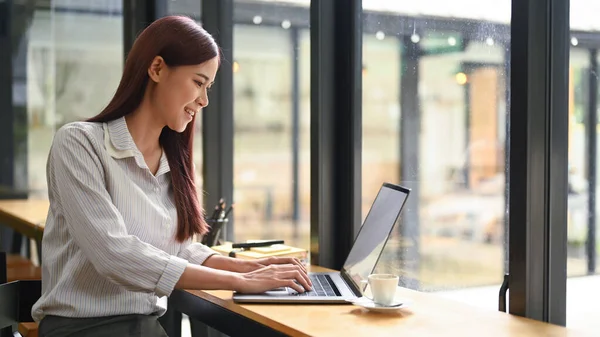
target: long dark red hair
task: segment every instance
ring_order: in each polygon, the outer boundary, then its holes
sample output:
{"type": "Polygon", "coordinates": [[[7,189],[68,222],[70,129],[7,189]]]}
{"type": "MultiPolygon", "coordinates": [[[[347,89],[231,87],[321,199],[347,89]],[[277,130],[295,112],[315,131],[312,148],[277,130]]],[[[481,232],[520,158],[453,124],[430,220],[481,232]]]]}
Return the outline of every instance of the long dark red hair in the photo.
{"type": "MultiPolygon", "coordinates": [[[[126,59],[122,78],[114,96],[105,109],[98,115],[87,121],[94,122],[107,122],[120,118],[133,112],[141,104],[149,80],[148,69],[153,59],[160,55],[168,66],[197,65],[220,56],[220,51],[212,36],[191,19],[183,16],[168,16],[159,19],[150,24],[136,39],[126,59]]],[[[194,176],[193,151],[193,143],[195,116],[182,133],[178,133],[166,127],[162,130],[159,141],[168,159],[171,175],[178,220],[176,239],[181,243],[196,234],[205,234],[208,230],[208,226],[204,219],[204,214],[197,195],[194,176]]]]}

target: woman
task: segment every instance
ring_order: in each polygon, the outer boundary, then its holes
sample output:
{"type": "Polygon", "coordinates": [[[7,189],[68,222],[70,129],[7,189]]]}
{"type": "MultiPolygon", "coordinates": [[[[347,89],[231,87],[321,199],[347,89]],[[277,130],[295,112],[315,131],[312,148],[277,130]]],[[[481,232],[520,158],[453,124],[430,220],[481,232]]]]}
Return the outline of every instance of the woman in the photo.
{"type": "Polygon", "coordinates": [[[200,244],[191,242],[193,234],[204,234],[208,230],[195,190],[192,150],[195,117],[208,103],[207,93],[213,82],[220,63],[218,47],[211,36],[190,18],[171,16],[156,20],[140,34],[127,58],[122,79],[114,97],[101,113],[87,121],[67,124],[56,132],[48,159],[47,172],[50,206],[43,240],[42,295],[31,311],[42,336],[62,336],[66,335],[161,336],[165,335],[157,320],[166,310],[158,301],[159,297],[168,296],[174,289],[223,289],[244,292],[261,292],[286,285],[301,292],[311,286],[304,267],[298,260],[288,258],[245,261],[222,256],[200,244]]]}

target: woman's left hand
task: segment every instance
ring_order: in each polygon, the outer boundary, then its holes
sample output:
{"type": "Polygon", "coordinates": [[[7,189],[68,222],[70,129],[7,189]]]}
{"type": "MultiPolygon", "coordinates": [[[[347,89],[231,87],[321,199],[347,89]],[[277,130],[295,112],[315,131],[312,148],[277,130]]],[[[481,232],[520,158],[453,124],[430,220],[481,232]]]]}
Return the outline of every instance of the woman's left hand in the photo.
{"type": "Polygon", "coordinates": [[[259,263],[262,267],[267,266],[275,264],[292,264],[300,266],[305,272],[307,271],[305,266],[304,265],[300,260],[296,258],[286,257],[266,257],[268,258],[263,258],[255,260],[255,262],[259,263]]]}
{"type": "MultiPolygon", "coordinates": [[[[251,260],[244,260],[250,267],[250,272],[270,265],[283,264],[290,264],[299,266],[305,272],[307,272],[306,266],[302,263],[299,259],[290,257],[268,257],[264,258],[251,260]]],[[[312,287],[312,282],[311,285],[312,287]]]]}

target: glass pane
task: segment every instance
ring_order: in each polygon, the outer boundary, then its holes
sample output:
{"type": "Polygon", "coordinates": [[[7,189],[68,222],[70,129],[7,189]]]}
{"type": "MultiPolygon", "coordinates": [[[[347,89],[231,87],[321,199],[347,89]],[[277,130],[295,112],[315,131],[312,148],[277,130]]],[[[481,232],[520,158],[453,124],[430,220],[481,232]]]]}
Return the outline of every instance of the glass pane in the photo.
{"type": "Polygon", "coordinates": [[[507,263],[505,232],[506,162],[508,75],[507,51],[510,44],[510,1],[484,1],[487,9],[475,13],[467,1],[449,2],[432,0],[417,2],[389,2],[363,0],[364,17],[363,60],[363,219],[379,187],[386,181],[412,188],[411,196],[377,266],[377,271],[399,274],[403,285],[423,291],[427,291],[497,310],[498,294],[507,263]]]}
{"type": "Polygon", "coordinates": [[[569,83],[569,175],[568,218],[567,255],[568,259],[567,270],[569,276],[585,275],[587,271],[587,259],[585,246],[587,237],[588,221],[588,181],[587,177],[589,152],[586,147],[587,142],[586,134],[588,110],[589,78],[590,64],[589,53],[586,49],[571,48],[570,56],[569,83]]]}
{"type": "Polygon", "coordinates": [[[193,18],[197,21],[201,20],[200,19],[201,13],[201,0],[162,0],[167,2],[167,10],[168,14],[179,14],[188,16],[193,18]]]}
{"type": "Polygon", "coordinates": [[[49,6],[36,7],[28,34],[26,53],[23,58],[27,64],[26,78],[28,131],[28,184],[32,196],[47,197],[46,187],[45,166],[52,139],[55,131],[66,123],[94,116],[107,104],[117,87],[122,73],[123,57],[123,23],[121,1],[51,1],[49,6]]]}
{"type": "Polygon", "coordinates": [[[600,59],[592,54],[592,50],[597,50],[600,45],[600,24],[588,14],[600,11],[599,2],[591,0],[573,0],[571,4],[570,18],[571,30],[571,41],[569,76],[569,152],[568,156],[569,170],[568,180],[567,265],[567,327],[594,332],[600,330],[600,323],[597,319],[597,315],[590,305],[597,296],[597,286],[600,282],[598,257],[600,250],[600,236],[598,230],[598,163],[600,146],[597,133],[598,123],[598,65],[600,59]],[[596,124],[592,125],[589,120],[590,114],[596,115],[596,124]],[[596,140],[596,152],[591,147],[594,136],[596,140]],[[596,181],[593,180],[590,173],[596,171],[596,181]],[[596,90],[592,91],[592,83],[596,84],[596,90]],[[595,202],[589,199],[595,194],[595,202]],[[594,231],[596,236],[590,236],[594,231]]]}
{"type": "Polygon", "coordinates": [[[234,34],[234,59],[232,64],[234,75],[234,161],[235,241],[239,242],[252,239],[282,239],[287,244],[307,249],[309,245],[310,183],[309,173],[310,91],[309,82],[310,60],[308,27],[297,24],[299,18],[308,23],[308,10],[295,7],[282,6],[276,1],[258,4],[254,2],[235,1],[236,8],[243,6],[243,10],[236,11],[234,34]]]}
{"type": "MultiPolygon", "coordinates": [[[[0,57],[3,61],[0,67],[0,118],[2,129],[0,133],[0,199],[22,197],[27,193],[27,104],[27,66],[28,44],[31,27],[31,21],[34,15],[35,9],[11,2],[2,1],[0,5],[0,34],[1,38],[0,47],[0,57]],[[11,23],[7,28],[5,22],[11,23]],[[9,124],[12,128],[8,128],[9,124]]],[[[9,240],[2,238],[12,235],[10,229],[0,227],[0,249],[7,249],[5,245],[10,245],[9,240]]]]}

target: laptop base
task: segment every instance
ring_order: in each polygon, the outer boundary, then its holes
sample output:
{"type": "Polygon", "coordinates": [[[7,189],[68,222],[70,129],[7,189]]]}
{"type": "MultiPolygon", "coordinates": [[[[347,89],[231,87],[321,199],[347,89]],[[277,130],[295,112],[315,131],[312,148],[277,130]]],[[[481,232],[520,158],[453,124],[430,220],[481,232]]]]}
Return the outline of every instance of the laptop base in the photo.
{"type": "Polygon", "coordinates": [[[258,294],[248,294],[234,293],[233,300],[238,303],[281,303],[328,304],[349,304],[348,300],[356,299],[357,297],[350,289],[343,280],[339,272],[318,273],[310,272],[309,275],[329,275],[340,293],[340,296],[304,296],[303,294],[299,294],[293,289],[285,287],[279,288],[258,294]]]}

